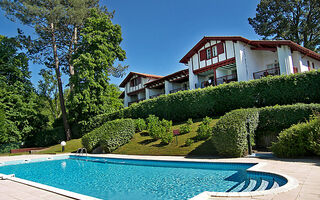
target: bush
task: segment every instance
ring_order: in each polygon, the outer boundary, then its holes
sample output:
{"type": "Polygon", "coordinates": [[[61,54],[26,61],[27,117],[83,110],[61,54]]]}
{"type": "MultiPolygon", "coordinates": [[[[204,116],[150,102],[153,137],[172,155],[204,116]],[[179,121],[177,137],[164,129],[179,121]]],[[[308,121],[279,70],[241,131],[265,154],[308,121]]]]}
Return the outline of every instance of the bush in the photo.
{"type": "Polygon", "coordinates": [[[252,142],[254,137],[254,132],[258,125],[259,113],[257,109],[239,109],[230,112],[223,116],[217,123],[213,128],[212,142],[218,153],[223,156],[230,157],[241,157],[247,155],[248,149],[247,137],[248,133],[252,142]]]}
{"type": "Polygon", "coordinates": [[[260,79],[243,82],[235,82],[227,84],[223,84],[215,87],[210,87],[188,91],[182,91],[174,94],[164,95],[138,103],[108,115],[100,116],[103,120],[112,120],[118,118],[145,118],[149,115],[156,114],[158,117],[176,121],[183,121],[189,118],[201,118],[207,116],[218,115],[222,115],[232,110],[242,108],[262,107],[266,106],[281,105],[300,103],[320,103],[320,96],[318,92],[320,85],[320,70],[303,73],[277,76],[271,76],[260,79]]]}
{"type": "Polygon", "coordinates": [[[304,123],[300,123],[293,126],[281,132],[278,137],[278,141],[272,145],[271,149],[276,156],[281,157],[296,157],[314,154],[319,155],[320,147],[320,118],[318,117],[304,123]]]}
{"type": "Polygon", "coordinates": [[[194,142],[194,140],[193,140],[189,138],[188,138],[185,143],[185,146],[191,146],[194,142]]]}
{"type": "Polygon", "coordinates": [[[196,139],[199,140],[205,140],[209,138],[212,134],[212,128],[210,127],[210,123],[212,120],[211,118],[207,117],[205,117],[202,122],[199,126],[196,132],[197,132],[197,134],[196,139]]]}
{"type": "Polygon", "coordinates": [[[101,146],[106,153],[112,152],[120,146],[130,141],[130,140],[135,132],[135,128],[134,121],[131,119],[117,119],[119,120],[114,120],[106,123],[100,127],[96,129],[95,129],[82,137],[82,143],[85,148],[90,152],[95,148],[99,146],[101,146]]]}
{"type": "Polygon", "coordinates": [[[159,118],[153,115],[149,115],[149,116],[146,120],[147,122],[148,132],[150,136],[154,139],[161,139],[161,142],[165,144],[169,144],[173,139],[173,135],[171,130],[172,128],[172,121],[168,121],[164,119],[161,121],[160,122],[159,118]]]}
{"type": "Polygon", "coordinates": [[[18,143],[9,143],[7,144],[0,144],[0,153],[9,153],[11,149],[18,149],[20,148],[20,144],[18,143]]]}
{"type": "Polygon", "coordinates": [[[190,126],[192,126],[193,122],[191,118],[188,119],[186,124],[190,126]]]}
{"type": "Polygon", "coordinates": [[[29,146],[45,147],[53,145],[55,145],[66,139],[63,125],[59,127],[53,128],[51,129],[43,130],[37,133],[28,141],[26,141],[26,145],[29,146]]]}
{"type": "MultiPolygon", "coordinates": [[[[283,130],[295,124],[303,122],[309,119],[310,115],[314,112],[320,112],[320,104],[297,104],[293,105],[278,106],[259,108],[241,109],[229,112],[222,117],[220,119],[214,128],[212,141],[214,146],[221,155],[232,157],[242,156],[246,154],[247,146],[246,148],[247,143],[244,137],[247,133],[247,129],[244,129],[248,119],[253,121],[250,129],[251,133],[251,141],[253,145],[255,142],[253,138],[256,132],[271,134],[277,134],[283,130]]],[[[262,134],[255,137],[259,141],[262,134]]]]}
{"type": "Polygon", "coordinates": [[[136,132],[140,132],[146,129],[147,127],[144,119],[138,118],[140,119],[136,119],[134,120],[135,124],[136,132]]]}
{"type": "Polygon", "coordinates": [[[184,124],[180,126],[180,132],[179,130],[180,134],[185,134],[190,132],[191,130],[191,129],[190,125],[186,124],[184,124]]]}

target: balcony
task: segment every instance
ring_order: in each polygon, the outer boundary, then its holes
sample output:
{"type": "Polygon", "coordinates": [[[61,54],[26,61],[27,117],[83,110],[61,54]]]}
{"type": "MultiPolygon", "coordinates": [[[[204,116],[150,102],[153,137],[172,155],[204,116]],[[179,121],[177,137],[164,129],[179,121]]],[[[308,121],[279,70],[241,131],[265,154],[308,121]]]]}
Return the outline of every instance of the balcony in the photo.
{"type": "Polygon", "coordinates": [[[159,94],[153,95],[149,97],[150,99],[155,98],[159,96],[164,94],[165,93],[161,93],[159,94]]]}
{"type": "Polygon", "coordinates": [[[238,81],[236,72],[235,74],[232,74],[220,77],[216,79],[216,85],[222,84],[225,83],[229,83],[233,81],[238,81]]]}
{"type": "Polygon", "coordinates": [[[138,102],[142,101],[146,99],[144,98],[142,99],[141,99],[134,101],[128,103],[128,107],[129,106],[134,103],[140,103],[138,102]]]}
{"type": "Polygon", "coordinates": [[[253,78],[255,79],[259,79],[263,77],[269,76],[280,75],[280,69],[279,67],[275,67],[275,68],[268,69],[260,71],[253,73],[253,78]]]}
{"type": "Polygon", "coordinates": [[[189,89],[185,87],[180,88],[174,89],[169,91],[170,95],[172,93],[177,93],[175,92],[187,90],[189,89]]]}

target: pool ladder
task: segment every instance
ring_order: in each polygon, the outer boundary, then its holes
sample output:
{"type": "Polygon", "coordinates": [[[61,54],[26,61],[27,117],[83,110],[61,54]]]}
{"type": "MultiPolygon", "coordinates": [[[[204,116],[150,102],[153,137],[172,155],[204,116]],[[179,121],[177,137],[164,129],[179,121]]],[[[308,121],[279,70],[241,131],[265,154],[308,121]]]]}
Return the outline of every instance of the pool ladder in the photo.
{"type": "Polygon", "coordinates": [[[87,157],[87,149],[85,148],[80,148],[76,151],[76,155],[81,156],[83,156],[85,154],[87,157]]]}

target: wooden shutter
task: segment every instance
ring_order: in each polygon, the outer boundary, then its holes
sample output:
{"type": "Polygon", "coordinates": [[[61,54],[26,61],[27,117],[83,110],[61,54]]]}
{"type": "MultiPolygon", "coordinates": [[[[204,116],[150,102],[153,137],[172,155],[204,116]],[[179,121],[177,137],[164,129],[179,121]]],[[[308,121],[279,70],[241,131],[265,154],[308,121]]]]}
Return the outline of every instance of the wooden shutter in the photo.
{"type": "Polygon", "coordinates": [[[310,61],[307,61],[308,69],[309,72],[311,69],[310,65],[310,61]]]}
{"type": "Polygon", "coordinates": [[[130,86],[133,87],[134,85],[134,79],[130,81],[130,86]]]}
{"type": "Polygon", "coordinates": [[[222,42],[220,43],[218,43],[217,46],[217,53],[218,55],[224,53],[224,46],[222,42]]]}
{"type": "Polygon", "coordinates": [[[201,52],[200,50],[200,61],[206,60],[206,50],[202,50],[201,52]]]}
{"type": "Polygon", "coordinates": [[[293,69],[294,73],[298,73],[298,68],[297,67],[293,67],[293,69]]]}

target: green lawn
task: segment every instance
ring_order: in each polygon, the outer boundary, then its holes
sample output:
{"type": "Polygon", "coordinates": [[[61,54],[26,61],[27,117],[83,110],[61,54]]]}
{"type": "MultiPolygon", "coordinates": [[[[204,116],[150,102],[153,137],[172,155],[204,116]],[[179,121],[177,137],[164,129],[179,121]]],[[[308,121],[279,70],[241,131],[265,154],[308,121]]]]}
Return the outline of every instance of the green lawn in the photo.
{"type": "MultiPolygon", "coordinates": [[[[160,140],[154,140],[145,132],[136,133],[133,138],[130,142],[122,146],[113,152],[115,154],[120,154],[143,155],[178,155],[183,156],[194,155],[205,156],[212,155],[216,155],[216,153],[210,144],[210,139],[206,141],[199,141],[194,143],[190,146],[185,146],[185,142],[188,138],[192,138],[196,136],[196,131],[200,123],[201,122],[195,122],[192,126],[191,132],[174,138],[173,142],[167,145],[162,145],[160,140]]],[[[211,124],[213,127],[218,120],[218,119],[214,119],[211,124]]],[[[173,126],[173,129],[178,129],[183,124],[173,126]]]]}
{"type": "MultiPolygon", "coordinates": [[[[201,122],[194,122],[191,128],[191,132],[186,134],[174,137],[173,142],[167,145],[163,145],[160,140],[155,140],[150,137],[147,132],[136,133],[133,138],[130,142],[120,147],[112,153],[117,154],[140,155],[171,155],[190,156],[194,155],[201,156],[208,156],[217,155],[211,144],[210,139],[204,141],[200,141],[196,142],[189,146],[185,146],[185,141],[189,138],[193,139],[196,135],[196,131],[198,127],[201,122]]],[[[68,141],[64,152],[62,152],[61,145],[59,144],[49,147],[40,151],[36,152],[36,154],[54,154],[75,152],[78,148],[82,148],[81,139],[74,139],[69,141],[68,141]]],[[[8,156],[17,155],[28,154],[28,151],[23,153],[15,154],[10,154],[8,153],[4,154],[0,154],[0,156],[8,156]]],[[[173,125],[173,129],[178,129],[183,124],[173,125]]],[[[214,126],[218,119],[213,119],[210,125],[214,126]]]]}
{"type": "Polygon", "coordinates": [[[55,145],[43,150],[36,152],[38,154],[45,154],[66,153],[75,152],[78,148],[82,148],[81,139],[72,139],[74,140],[67,141],[67,143],[65,147],[65,151],[63,152],[60,144],[55,145]]]}

